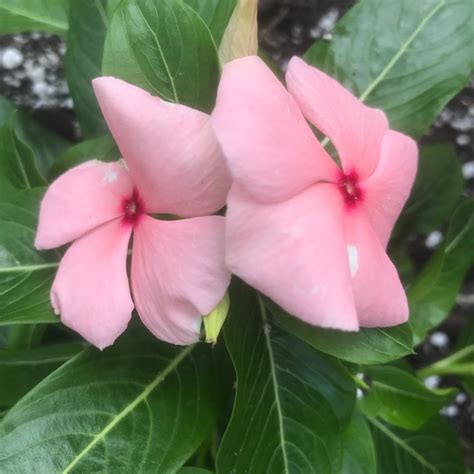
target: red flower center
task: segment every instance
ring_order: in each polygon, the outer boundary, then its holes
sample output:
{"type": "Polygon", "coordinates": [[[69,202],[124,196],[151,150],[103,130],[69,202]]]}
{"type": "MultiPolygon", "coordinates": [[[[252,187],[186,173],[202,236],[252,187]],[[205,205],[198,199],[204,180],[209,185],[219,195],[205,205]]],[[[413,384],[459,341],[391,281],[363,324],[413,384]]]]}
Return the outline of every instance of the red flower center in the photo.
{"type": "Polygon", "coordinates": [[[124,198],[122,202],[123,216],[124,221],[131,224],[135,224],[141,215],[145,212],[144,209],[143,203],[136,189],[133,190],[132,196],[128,198],[124,198]]]}
{"type": "Polygon", "coordinates": [[[353,171],[349,173],[341,173],[338,183],[338,185],[343,196],[345,204],[348,208],[352,208],[362,201],[364,193],[358,182],[358,177],[357,172],[353,171]]]}

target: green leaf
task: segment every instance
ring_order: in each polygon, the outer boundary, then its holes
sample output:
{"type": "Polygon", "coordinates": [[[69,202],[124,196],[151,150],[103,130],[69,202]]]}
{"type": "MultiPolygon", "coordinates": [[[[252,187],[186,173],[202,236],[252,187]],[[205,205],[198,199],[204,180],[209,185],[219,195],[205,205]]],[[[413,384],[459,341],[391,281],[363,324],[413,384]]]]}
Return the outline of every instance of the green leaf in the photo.
{"type": "Polygon", "coordinates": [[[9,100],[4,97],[0,95],[0,127],[4,125],[4,124],[11,116],[15,109],[15,107],[9,100]]]}
{"type": "Polygon", "coordinates": [[[334,38],[330,42],[318,41],[306,54],[306,60],[335,77],[369,105],[383,109],[387,113],[392,128],[405,132],[419,138],[427,129],[448,101],[467,83],[473,67],[472,44],[472,0],[400,0],[394,1],[362,0],[339,21],[333,31],[334,38]]]}
{"type": "Polygon", "coordinates": [[[330,473],[339,472],[342,452],[342,434],[349,420],[354,402],[354,385],[348,373],[337,360],[324,355],[274,326],[267,319],[263,302],[258,300],[254,291],[240,285],[231,289],[231,301],[240,303],[233,306],[224,328],[225,340],[237,374],[237,391],[232,416],[219,448],[216,465],[218,473],[225,474],[231,472],[281,472],[330,473]]]}
{"type": "Polygon", "coordinates": [[[398,368],[389,366],[369,367],[363,372],[371,380],[370,389],[359,401],[359,405],[364,413],[369,416],[378,416],[390,423],[399,427],[412,430],[418,429],[452,399],[457,394],[457,389],[444,389],[430,390],[412,375],[398,368]]]}
{"type": "Polygon", "coordinates": [[[0,201],[0,325],[26,323],[57,322],[57,318],[52,311],[49,295],[52,282],[58,262],[58,258],[56,252],[47,252],[39,253],[34,250],[33,244],[36,231],[37,211],[39,202],[44,190],[38,189],[14,193],[0,201]]]}
{"type": "Polygon", "coordinates": [[[71,95],[73,99],[75,111],[79,121],[83,137],[92,137],[106,133],[108,129],[100,111],[91,83],[92,79],[101,76],[101,67],[104,44],[108,22],[104,4],[105,0],[83,0],[79,1],[72,1],[69,14],[70,26],[67,38],[67,50],[64,62],[65,72],[71,95]]]}
{"type": "Polygon", "coordinates": [[[417,343],[424,339],[427,332],[442,322],[449,313],[454,304],[458,293],[466,274],[474,262],[474,247],[472,243],[474,239],[474,199],[468,199],[459,206],[454,214],[443,245],[430,260],[408,291],[410,307],[410,323],[413,329],[415,337],[417,343]]]}
{"type": "Polygon", "coordinates": [[[447,421],[438,416],[436,416],[417,431],[407,431],[387,425],[373,418],[369,418],[376,447],[377,459],[377,473],[385,474],[465,474],[463,459],[457,436],[447,421]]]}
{"type": "Polygon", "coordinates": [[[39,186],[44,186],[46,182],[40,173],[32,150],[19,139],[15,130],[15,112],[13,112],[0,129],[0,182],[2,191],[9,189],[28,189],[39,186]]]}
{"type": "Polygon", "coordinates": [[[374,446],[370,429],[364,417],[355,409],[349,425],[343,436],[343,461],[341,474],[376,474],[376,458],[374,446]]]}
{"type": "Polygon", "coordinates": [[[58,34],[62,34],[66,33],[68,27],[67,16],[67,12],[69,5],[69,0],[0,0],[0,34],[5,34],[36,30],[45,31],[58,34]]]}
{"type": "Polygon", "coordinates": [[[213,36],[216,45],[220,44],[223,34],[237,3],[237,0],[185,0],[183,1],[196,11],[208,26],[213,36]]]}
{"type": "Polygon", "coordinates": [[[280,327],[321,351],[328,354],[356,364],[375,364],[388,362],[412,353],[412,333],[408,324],[401,325],[388,328],[364,328],[357,332],[350,332],[326,329],[310,325],[288,314],[268,299],[266,303],[272,313],[274,322],[280,327]]]}
{"type": "Polygon", "coordinates": [[[61,365],[84,349],[83,344],[73,343],[60,344],[19,350],[0,349],[0,380],[2,380],[2,389],[0,392],[0,407],[10,407],[44,378],[61,365]]]}
{"type": "Polygon", "coordinates": [[[71,168],[89,160],[95,159],[108,162],[120,159],[120,154],[114,141],[108,134],[103,136],[81,142],[70,147],[62,154],[52,167],[50,173],[50,178],[55,178],[71,168]]]}
{"type": "Polygon", "coordinates": [[[121,3],[114,13],[105,42],[103,62],[103,74],[115,76],[141,87],[169,101],[182,103],[194,108],[210,111],[214,104],[219,74],[219,64],[216,46],[207,26],[196,12],[180,0],[126,0],[121,3]]]}
{"type": "Polygon", "coordinates": [[[442,225],[451,215],[461,198],[464,187],[464,180],[460,161],[453,146],[447,144],[443,145],[433,145],[422,147],[421,149],[416,180],[410,197],[405,207],[401,218],[397,224],[397,228],[403,228],[420,233],[426,234],[442,225]]]}
{"type": "Polygon", "coordinates": [[[178,471],[178,474],[214,474],[210,471],[205,469],[195,467],[185,466],[178,471]]]}
{"type": "Polygon", "coordinates": [[[215,422],[216,414],[215,387],[209,346],[178,347],[160,343],[149,335],[130,335],[102,353],[91,348],[65,364],[45,379],[8,412],[0,426],[0,472],[74,473],[102,472],[127,473],[175,473],[208,435],[215,422]]]}

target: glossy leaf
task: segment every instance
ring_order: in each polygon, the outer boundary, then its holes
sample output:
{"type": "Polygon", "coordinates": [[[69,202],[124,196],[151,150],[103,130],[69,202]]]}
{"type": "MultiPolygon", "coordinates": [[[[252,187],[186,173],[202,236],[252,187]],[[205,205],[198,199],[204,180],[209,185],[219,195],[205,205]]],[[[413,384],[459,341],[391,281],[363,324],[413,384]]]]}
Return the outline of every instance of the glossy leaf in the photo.
{"type": "Polygon", "coordinates": [[[133,334],[104,352],[90,349],[70,361],[49,376],[8,412],[0,426],[0,472],[34,472],[43,474],[95,472],[134,473],[175,473],[207,436],[215,421],[214,381],[209,346],[176,347],[160,343],[150,336],[133,334]]]}
{"type": "Polygon", "coordinates": [[[470,199],[461,204],[454,214],[443,245],[435,254],[428,263],[412,286],[408,290],[410,306],[410,323],[414,331],[416,342],[420,342],[425,337],[426,333],[444,320],[455,303],[456,297],[466,274],[474,262],[474,247],[472,243],[474,239],[474,199],[470,199]]]}
{"type": "Polygon", "coordinates": [[[183,103],[189,106],[209,112],[214,104],[219,74],[219,63],[215,44],[207,26],[198,14],[191,8],[180,0],[126,0],[120,4],[113,15],[105,43],[103,62],[103,74],[116,76],[143,88],[169,101],[183,103]]]}
{"type": "Polygon", "coordinates": [[[389,328],[364,328],[357,332],[350,332],[326,329],[310,325],[288,314],[268,299],[267,304],[273,316],[272,318],[277,325],[319,350],[325,353],[356,364],[377,364],[395,360],[412,353],[412,333],[410,327],[406,324],[389,328]]]}
{"type": "Polygon", "coordinates": [[[447,144],[443,145],[434,145],[422,147],[421,149],[416,180],[410,197],[396,227],[424,234],[436,229],[451,217],[452,213],[459,202],[464,188],[464,180],[460,161],[453,146],[447,144]]]}
{"type": "Polygon", "coordinates": [[[343,436],[343,461],[341,474],[376,474],[376,457],[375,450],[370,429],[364,417],[356,410],[355,410],[348,427],[343,436]]]}
{"type": "Polygon", "coordinates": [[[377,473],[384,474],[464,474],[463,459],[457,436],[447,421],[438,416],[436,416],[417,431],[409,431],[396,428],[371,418],[369,419],[376,447],[377,459],[377,473]]]}
{"type": "Polygon", "coordinates": [[[58,34],[64,34],[68,29],[67,14],[69,4],[69,0],[0,0],[0,34],[6,34],[36,30],[45,31],[58,34]]]}
{"type": "Polygon", "coordinates": [[[81,142],[70,147],[64,152],[54,164],[51,169],[50,178],[55,178],[71,168],[89,160],[95,159],[108,162],[120,159],[120,154],[116,145],[112,138],[108,135],[103,136],[81,142]]]}
{"type": "Polygon", "coordinates": [[[186,4],[187,4],[196,11],[208,26],[215,41],[216,45],[220,44],[224,31],[228,24],[236,5],[237,0],[184,0],[186,4]]]}
{"type": "Polygon", "coordinates": [[[37,213],[39,202],[44,190],[38,189],[11,193],[9,198],[3,198],[0,202],[0,325],[26,323],[56,322],[57,318],[53,313],[49,297],[50,290],[58,262],[58,255],[54,252],[44,252],[40,254],[34,250],[33,244],[36,231],[37,213]]]}
{"type": "Polygon", "coordinates": [[[240,302],[232,307],[224,329],[225,340],[237,374],[237,389],[232,416],[219,448],[217,460],[217,473],[222,474],[233,472],[284,473],[297,472],[330,474],[338,472],[342,461],[342,434],[347,425],[354,403],[354,385],[348,373],[337,360],[326,356],[284,332],[267,320],[263,302],[259,303],[253,290],[237,285],[231,292],[231,301],[240,302]]]}
{"type": "Polygon", "coordinates": [[[447,102],[466,84],[473,69],[472,42],[472,0],[402,0],[394,1],[362,0],[339,21],[332,33],[334,37],[330,42],[319,41],[305,54],[308,61],[335,77],[369,105],[383,109],[387,113],[392,128],[405,132],[419,138],[428,128],[447,102]]]}
{"type": "Polygon", "coordinates": [[[41,346],[34,348],[18,350],[0,349],[0,379],[2,382],[2,387],[0,390],[0,407],[10,407],[38,383],[61,365],[84,349],[83,344],[73,343],[66,343],[47,346],[41,346]]]}
{"type": "Polygon", "coordinates": [[[108,21],[105,6],[105,0],[82,0],[80,1],[72,1],[69,14],[70,24],[67,39],[67,50],[64,61],[65,72],[71,95],[73,99],[75,112],[78,118],[83,137],[92,137],[106,133],[108,130],[101,113],[91,85],[92,79],[101,76],[101,68],[103,49],[108,21]]]}
{"type": "Polygon", "coordinates": [[[394,425],[407,429],[415,430],[420,428],[423,424],[440,411],[442,407],[449,403],[458,391],[454,389],[440,389],[430,390],[411,374],[395,367],[387,366],[367,368],[363,373],[370,379],[370,389],[360,401],[360,406],[367,416],[377,416],[394,425]]]}
{"type": "Polygon", "coordinates": [[[40,173],[32,150],[18,138],[15,128],[15,112],[13,112],[8,120],[6,120],[0,130],[0,191],[4,191],[7,189],[28,189],[39,186],[44,186],[46,182],[40,173]]]}

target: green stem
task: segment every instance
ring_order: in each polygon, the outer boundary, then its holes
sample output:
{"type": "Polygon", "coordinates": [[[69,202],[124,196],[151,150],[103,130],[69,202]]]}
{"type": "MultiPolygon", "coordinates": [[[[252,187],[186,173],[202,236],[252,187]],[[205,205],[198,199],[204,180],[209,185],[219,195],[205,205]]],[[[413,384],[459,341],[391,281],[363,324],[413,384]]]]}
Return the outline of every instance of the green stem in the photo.
{"type": "Polygon", "coordinates": [[[367,384],[360,378],[353,374],[351,374],[351,376],[357,387],[365,391],[366,391],[370,390],[370,386],[367,384]]]}
{"type": "Polygon", "coordinates": [[[458,351],[450,356],[431,365],[423,368],[417,371],[418,377],[423,378],[433,375],[446,375],[450,374],[457,375],[469,375],[474,376],[474,362],[469,361],[474,355],[474,345],[470,345],[458,351]]]}

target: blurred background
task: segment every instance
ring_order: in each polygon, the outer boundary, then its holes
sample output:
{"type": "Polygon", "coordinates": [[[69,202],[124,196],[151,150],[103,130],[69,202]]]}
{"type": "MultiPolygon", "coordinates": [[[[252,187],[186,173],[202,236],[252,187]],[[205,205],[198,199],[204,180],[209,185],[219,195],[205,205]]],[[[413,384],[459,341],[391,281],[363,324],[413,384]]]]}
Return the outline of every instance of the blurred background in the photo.
{"type": "MultiPolygon", "coordinates": [[[[72,110],[73,106],[63,74],[63,59],[66,48],[64,40],[55,35],[33,32],[34,33],[0,36],[0,96],[6,97],[18,106],[31,111],[43,124],[71,141],[80,141],[80,132],[72,110]]],[[[291,56],[303,54],[315,40],[331,41],[331,31],[338,19],[354,4],[355,0],[259,0],[259,34],[260,46],[284,72],[291,56]]],[[[448,143],[455,147],[457,157],[462,165],[465,196],[474,196],[474,78],[471,78],[470,84],[455,97],[441,113],[430,130],[421,140],[421,144],[448,143]]],[[[471,271],[457,299],[457,304],[448,320],[433,332],[417,351],[418,353],[411,361],[415,367],[431,363],[446,355],[462,336],[462,328],[468,324],[472,325],[474,318],[474,270],[471,271]]],[[[474,402],[461,390],[455,401],[443,409],[443,413],[457,428],[466,451],[471,458],[468,463],[473,467],[474,413],[474,402]]],[[[447,230],[443,226],[426,235],[412,235],[407,243],[409,254],[417,268],[426,262],[443,239],[443,233],[447,230]]],[[[443,386],[447,381],[435,376],[424,381],[431,387],[443,386]]]]}

